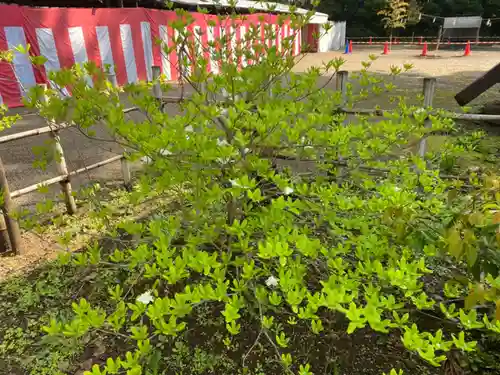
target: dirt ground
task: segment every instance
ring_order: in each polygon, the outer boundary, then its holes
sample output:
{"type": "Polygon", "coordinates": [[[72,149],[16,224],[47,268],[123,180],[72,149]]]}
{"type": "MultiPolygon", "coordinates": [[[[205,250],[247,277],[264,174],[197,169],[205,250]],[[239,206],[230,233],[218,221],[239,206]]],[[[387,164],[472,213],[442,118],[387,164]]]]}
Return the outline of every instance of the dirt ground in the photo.
{"type": "MultiPolygon", "coordinates": [[[[411,94],[421,92],[422,77],[435,76],[438,80],[435,105],[449,109],[459,109],[453,98],[457,92],[500,61],[500,50],[473,51],[471,56],[463,57],[462,51],[440,51],[438,56],[426,58],[419,57],[420,50],[394,50],[388,55],[381,55],[381,47],[359,48],[355,47],[353,53],[348,55],[338,52],[309,54],[300,59],[295,70],[301,72],[311,66],[319,65],[336,57],[342,57],[347,61],[342,69],[351,72],[361,69],[361,61],[367,61],[370,54],[374,54],[379,57],[369,70],[382,74],[388,73],[390,66],[410,63],[415,66],[410,73],[406,73],[400,79],[404,86],[410,89],[411,94]]],[[[43,135],[7,143],[0,144],[0,155],[6,168],[7,176],[12,190],[19,189],[56,175],[55,167],[51,166],[44,172],[31,166],[35,158],[33,147],[42,146],[49,136],[43,135]]],[[[69,169],[73,170],[108,158],[121,152],[120,148],[111,142],[90,140],[76,129],[68,129],[61,132],[61,137],[69,169]]],[[[50,241],[25,233],[27,252],[24,256],[7,258],[0,260],[0,277],[11,274],[51,256],[54,251],[50,241]]],[[[74,191],[91,181],[118,181],[121,177],[120,162],[105,166],[84,174],[72,180],[74,191]]],[[[12,110],[24,116],[13,128],[1,134],[5,135],[37,128],[46,125],[40,117],[23,109],[12,110]]],[[[16,203],[21,206],[31,207],[43,197],[38,192],[17,198],[16,203]]],[[[475,104],[498,96],[498,89],[492,88],[486,95],[475,100],[475,104]]],[[[97,133],[98,138],[108,138],[106,131],[102,127],[97,133]]],[[[54,185],[49,193],[54,196],[59,192],[59,185],[54,185]]],[[[384,108],[377,98],[370,105],[380,104],[384,108]]],[[[176,111],[171,106],[168,111],[176,111]]]]}

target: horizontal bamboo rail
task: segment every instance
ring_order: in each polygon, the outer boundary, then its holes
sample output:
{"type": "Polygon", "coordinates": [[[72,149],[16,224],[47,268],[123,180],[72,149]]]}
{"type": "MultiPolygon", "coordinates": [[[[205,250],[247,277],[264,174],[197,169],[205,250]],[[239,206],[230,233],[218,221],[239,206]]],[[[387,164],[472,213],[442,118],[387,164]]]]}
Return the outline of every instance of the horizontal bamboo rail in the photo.
{"type": "Polygon", "coordinates": [[[99,162],[80,168],[65,175],[61,175],[48,179],[36,184],[31,185],[27,187],[10,192],[10,197],[15,198],[24,195],[37,190],[42,187],[49,186],[61,181],[69,180],[70,177],[78,175],[95,169],[108,164],[124,159],[126,160],[123,155],[118,155],[99,162]]]}
{"type": "Polygon", "coordinates": [[[17,140],[49,133],[59,130],[68,128],[72,126],[71,124],[63,124],[59,125],[56,124],[27,131],[17,133],[0,137],[0,144],[1,144],[17,140]]]}
{"type": "MultiPolygon", "coordinates": [[[[500,121],[500,115],[482,114],[455,113],[454,113],[447,113],[444,115],[448,118],[456,120],[473,121],[500,121]]],[[[384,113],[391,111],[389,110],[377,109],[355,108],[341,108],[340,111],[347,114],[360,115],[365,115],[384,116],[384,113]]]]}

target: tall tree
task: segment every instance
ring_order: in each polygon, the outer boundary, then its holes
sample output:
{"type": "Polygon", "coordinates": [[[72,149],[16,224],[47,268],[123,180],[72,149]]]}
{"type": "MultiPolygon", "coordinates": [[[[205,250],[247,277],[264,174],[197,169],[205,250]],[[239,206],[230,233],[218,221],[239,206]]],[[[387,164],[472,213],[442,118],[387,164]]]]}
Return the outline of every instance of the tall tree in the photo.
{"type": "Polygon", "coordinates": [[[377,14],[383,16],[382,21],[384,28],[390,30],[390,43],[392,43],[393,30],[399,28],[405,28],[407,22],[408,14],[408,8],[409,4],[403,0],[386,0],[385,8],[378,11],[377,14]]]}

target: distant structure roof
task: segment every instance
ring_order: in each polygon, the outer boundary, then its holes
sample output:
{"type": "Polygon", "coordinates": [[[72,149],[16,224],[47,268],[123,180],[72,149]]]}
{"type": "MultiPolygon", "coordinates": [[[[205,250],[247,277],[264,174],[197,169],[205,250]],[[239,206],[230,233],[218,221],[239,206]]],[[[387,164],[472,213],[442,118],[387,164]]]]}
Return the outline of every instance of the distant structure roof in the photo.
{"type": "Polygon", "coordinates": [[[444,18],[444,22],[443,29],[450,29],[473,28],[480,28],[482,21],[482,17],[478,16],[471,16],[467,17],[448,17],[444,18]]]}
{"type": "MultiPolygon", "coordinates": [[[[217,7],[230,8],[235,7],[236,9],[245,10],[254,9],[258,11],[282,13],[292,13],[289,5],[269,2],[261,2],[246,0],[236,0],[234,3],[227,0],[172,0],[172,2],[179,4],[191,6],[210,7],[217,7]]],[[[328,15],[324,13],[316,12],[308,23],[317,24],[323,24],[328,22],[328,15]]],[[[302,14],[306,14],[308,10],[301,8],[296,8],[293,13],[302,14]]]]}

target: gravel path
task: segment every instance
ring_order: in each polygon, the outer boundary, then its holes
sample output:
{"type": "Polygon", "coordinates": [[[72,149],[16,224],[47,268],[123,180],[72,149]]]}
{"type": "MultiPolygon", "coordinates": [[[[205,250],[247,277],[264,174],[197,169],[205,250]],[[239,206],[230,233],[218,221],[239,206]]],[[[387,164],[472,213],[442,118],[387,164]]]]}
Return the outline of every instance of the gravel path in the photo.
{"type": "MultiPolygon", "coordinates": [[[[404,63],[411,63],[415,66],[412,70],[412,76],[435,76],[439,78],[438,87],[462,87],[489,69],[500,61],[500,51],[484,51],[474,52],[468,57],[462,57],[460,51],[439,51],[439,58],[422,58],[418,57],[419,50],[393,50],[390,55],[380,56],[380,48],[376,47],[368,48],[359,48],[355,47],[355,52],[349,56],[338,52],[310,54],[305,56],[296,66],[295,71],[303,71],[313,65],[317,65],[337,57],[342,57],[347,61],[342,69],[352,72],[360,69],[362,61],[367,61],[369,54],[378,54],[379,58],[375,61],[370,69],[375,72],[387,73],[391,65],[400,65],[404,63]]],[[[43,146],[48,139],[47,134],[0,145],[0,154],[6,167],[7,174],[12,190],[18,189],[57,175],[54,164],[49,166],[46,172],[33,168],[32,164],[35,159],[33,147],[43,146]]],[[[105,142],[88,139],[76,129],[72,128],[62,131],[61,138],[69,169],[73,170],[105,159],[120,153],[120,148],[109,142],[105,142]]],[[[121,179],[120,163],[118,162],[97,169],[73,179],[72,183],[76,189],[83,184],[93,180],[121,179]]],[[[2,133],[4,135],[45,126],[43,119],[23,109],[19,109],[14,111],[20,113],[23,117],[13,128],[2,133]]],[[[37,193],[33,193],[17,198],[16,202],[20,205],[30,205],[40,199],[37,193]]],[[[102,128],[97,128],[97,138],[107,138],[106,131],[102,128]]],[[[58,184],[51,189],[52,194],[58,193],[58,184]]],[[[171,111],[176,111],[172,106],[171,111]]]]}

